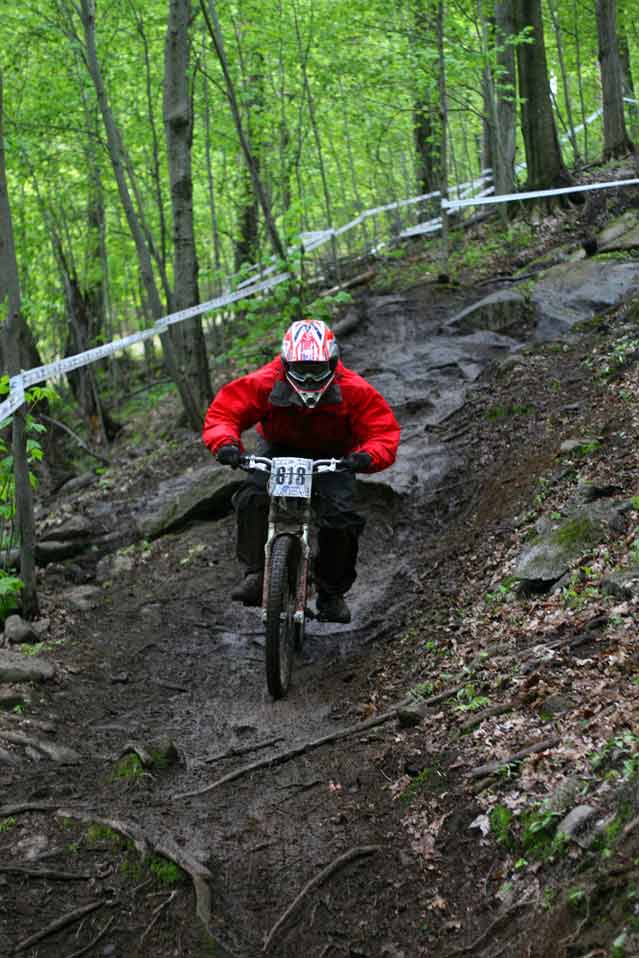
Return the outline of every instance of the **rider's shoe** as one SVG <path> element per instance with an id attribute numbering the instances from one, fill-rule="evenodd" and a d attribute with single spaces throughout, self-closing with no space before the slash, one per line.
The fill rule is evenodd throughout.
<path id="1" fill-rule="evenodd" d="M 252 607 L 259 607 L 262 603 L 262 597 L 263 577 L 261 573 L 247 573 L 244 578 L 239 584 L 235 586 L 231 593 L 231 597 L 233 601 L 242 602 L 245 606 Z"/>
<path id="2" fill-rule="evenodd" d="M 319 621 L 324 621 L 345 624 L 351 622 L 351 614 L 349 608 L 342 595 L 336 594 L 333 595 L 325 593 L 319 592 L 317 598 L 317 609 Z"/>

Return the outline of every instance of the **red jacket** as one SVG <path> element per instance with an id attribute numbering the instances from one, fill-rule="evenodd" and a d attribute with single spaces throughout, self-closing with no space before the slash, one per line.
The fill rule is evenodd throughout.
<path id="1" fill-rule="evenodd" d="M 316 407 L 311 409 L 298 404 L 296 395 L 285 379 L 283 363 L 279 357 L 263 367 L 222 387 L 209 407 L 205 420 L 203 435 L 204 442 L 214 455 L 222 445 L 235 444 L 242 448 L 241 433 L 255 425 L 265 440 L 305 450 L 318 458 L 332 456 L 339 457 L 358 451 L 370 453 L 373 463 L 370 471 L 375 472 L 387 468 L 394 462 L 400 436 L 400 427 L 385 399 L 362 377 L 338 362 L 335 379 Z"/>

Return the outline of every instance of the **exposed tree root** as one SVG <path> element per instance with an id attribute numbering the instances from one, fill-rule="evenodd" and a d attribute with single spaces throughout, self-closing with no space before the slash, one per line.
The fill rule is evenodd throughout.
<path id="1" fill-rule="evenodd" d="M 26 949 L 54 933 L 79 920 L 94 911 L 102 907 L 106 904 L 105 900 L 96 901 L 70 912 L 51 923 L 43 929 L 18 944 L 11 953 L 16 954 Z"/>
<path id="2" fill-rule="evenodd" d="M 47 868 L 33 869 L 18 865 L 0 865 L 0 873 L 7 873 L 27 876 L 33 878 L 45 878 L 52 881 L 85 881 L 90 879 L 94 876 L 88 873 L 70 873 Z"/>
<path id="3" fill-rule="evenodd" d="M 511 755 L 474 768 L 468 774 L 468 778 L 479 778 L 494 774 L 503 768 L 512 763 L 534 754 L 541 752 L 553 747 L 559 743 L 560 739 L 557 735 L 553 737 L 531 745 Z"/>
<path id="4" fill-rule="evenodd" d="M 316 876 L 307 883 L 291 904 L 279 918 L 266 937 L 263 948 L 264 953 L 268 951 L 286 924 L 299 909 L 304 900 L 307 896 L 341 868 L 358 858 L 371 855 L 381 850 L 381 846 L 360 846 L 349 851 L 339 857 L 326 867 Z"/>
<path id="5" fill-rule="evenodd" d="M 504 912 L 496 917 L 484 931 L 469 945 L 456 948 L 451 951 L 447 952 L 445 958 L 452 958 L 452 956 L 471 953 L 474 957 L 477 953 L 477 949 L 504 923 L 517 911 L 532 904 L 532 901 L 527 900 L 523 900 L 513 904 Z"/>
<path id="6" fill-rule="evenodd" d="M 69 955 L 68 958 L 79 958 L 91 951 L 98 942 L 103 938 L 114 921 L 116 916 L 114 915 L 106 922 L 104 926 L 94 939 L 85 946 Z"/>
<path id="7" fill-rule="evenodd" d="M 263 768 L 272 767 L 283 764 L 292 759 L 315 749 L 390 721 L 397 717 L 398 706 L 380 715 L 323 737 L 303 743 L 269 758 L 263 759 L 242 767 L 231 772 L 203 788 L 184 793 L 175 794 L 171 798 L 172 802 L 205 794 L 229 782 Z"/>

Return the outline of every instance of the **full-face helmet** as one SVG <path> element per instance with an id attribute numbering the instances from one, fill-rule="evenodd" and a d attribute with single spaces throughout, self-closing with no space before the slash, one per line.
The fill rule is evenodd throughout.
<path id="1" fill-rule="evenodd" d="M 309 319 L 295 322 L 285 332 L 282 344 L 281 357 L 285 371 L 286 379 L 306 406 L 313 409 L 333 381 L 339 357 L 339 349 L 333 333 L 322 321 Z"/>

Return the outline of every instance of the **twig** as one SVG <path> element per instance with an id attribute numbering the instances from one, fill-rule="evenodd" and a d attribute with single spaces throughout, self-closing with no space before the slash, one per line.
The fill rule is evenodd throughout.
<path id="1" fill-rule="evenodd" d="M 314 878 L 309 881 L 271 929 L 264 941 L 263 952 L 267 951 L 285 924 L 298 909 L 306 896 L 322 884 L 337 871 L 344 866 L 361 857 L 368 856 L 381 850 L 381 846 L 360 846 L 349 851 L 339 857 L 326 867 Z"/>
<path id="2" fill-rule="evenodd" d="M 480 778 L 494 773 L 514 762 L 518 761 L 531 755 L 539 753 L 553 747 L 559 743 L 560 738 L 556 736 L 528 746 L 521 750 L 506 757 L 474 768 L 468 774 L 468 778 Z"/>
<path id="3" fill-rule="evenodd" d="M 0 873 L 9 873 L 23 875 L 31 877 L 37 877 L 46 878 L 50 880 L 68 881 L 79 880 L 85 881 L 91 879 L 93 875 L 82 873 L 70 873 L 46 868 L 42 869 L 31 869 L 23 866 L 15 865 L 0 865 Z"/>
<path id="4" fill-rule="evenodd" d="M 63 423 L 44 414 L 39 414 L 39 418 L 64 431 L 72 437 L 76 443 L 90 455 L 109 467 L 112 464 L 110 459 L 90 448 L 76 433 Z"/>
<path id="5" fill-rule="evenodd" d="M 66 957 L 69 958 L 78 958 L 92 950 L 95 945 L 103 938 L 117 916 L 113 915 L 94 939 L 85 946 Z"/>
<path id="6" fill-rule="evenodd" d="M 521 703 L 516 700 L 503 704 L 494 706 L 475 714 L 459 727 L 459 734 L 465 734 L 481 724 L 487 719 L 493 717 L 509 712 L 520 705 Z"/>
<path id="7" fill-rule="evenodd" d="M 157 922 L 163 910 L 173 901 L 177 894 L 177 890 L 173 890 L 165 901 L 160 904 L 155 910 L 151 920 L 144 932 L 140 940 L 140 944 L 142 944 Z"/>
<path id="8" fill-rule="evenodd" d="M 57 919 L 45 928 L 26 939 L 17 945 L 12 953 L 16 954 L 47 937 L 55 932 L 64 928 L 90 913 L 104 906 L 105 901 L 96 901 L 70 912 Z"/>

